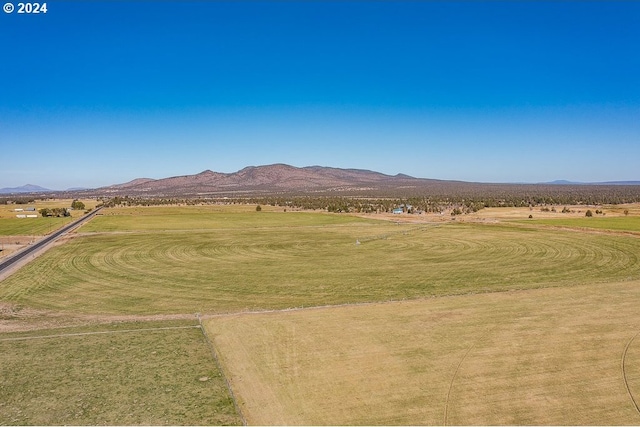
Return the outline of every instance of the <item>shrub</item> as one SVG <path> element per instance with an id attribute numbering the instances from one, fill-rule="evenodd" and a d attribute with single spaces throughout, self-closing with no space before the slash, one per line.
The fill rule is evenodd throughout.
<path id="1" fill-rule="evenodd" d="M 85 208 L 85 204 L 77 199 L 72 202 L 71 207 L 75 210 L 84 210 Z"/>

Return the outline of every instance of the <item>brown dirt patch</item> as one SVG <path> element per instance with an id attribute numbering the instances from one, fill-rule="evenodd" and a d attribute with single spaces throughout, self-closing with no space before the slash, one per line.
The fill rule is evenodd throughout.
<path id="1" fill-rule="evenodd" d="M 84 315 L 43 310 L 34 309 L 4 302 L 0 302 L 0 333 L 11 332 L 19 332 L 59 328 L 127 322 L 178 320 L 196 319 L 196 314 L 139 315 Z"/>

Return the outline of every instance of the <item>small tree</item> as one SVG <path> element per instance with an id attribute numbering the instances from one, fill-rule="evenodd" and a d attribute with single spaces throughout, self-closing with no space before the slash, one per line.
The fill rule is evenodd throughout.
<path id="1" fill-rule="evenodd" d="M 262 210 L 261 206 L 259 205 L 256 206 L 256 211 L 259 212 Z"/>
<path id="2" fill-rule="evenodd" d="M 623 213 L 624 213 L 625 216 L 628 216 L 629 214 L 629 210 L 627 209 L 625 209 Z"/>
<path id="3" fill-rule="evenodd" d="M 85 204 L 82 202 L 76 199 L 72 202 L 71 207 L 72 209 L 77 210 L 84 210 L 85 208 Z"/>
<path id="4" fill-rule="evenodd" d="M 592 211 L 591 210 L 587 210 L 585 214 L 586 217 L 592 217 L 593 215 Z"/>

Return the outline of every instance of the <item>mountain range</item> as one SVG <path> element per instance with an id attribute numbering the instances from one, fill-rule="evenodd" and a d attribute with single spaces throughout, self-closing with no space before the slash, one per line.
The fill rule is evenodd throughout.
<path id="1" fill-rule="evenodd" d="M 184 175 L 158 179 L 140 178 L 121 184 L 112 185 L 95 189 L 70 189 L 63 191 L 56 191 L 33 185 L 26 185 L 22 187 L 0 189 L 0 194 L 53 193 L 61 197 L 70 197 L 123 195 L 156 197 L 197 196 L 208 197 L 277 194 L 313 194 L 320 195 L 343 194 L 389 195 L 395 193 L 429 193 L 446 194 L 450 192 L 474 192 L 481 189 L 491 188 L 495 190 L 538 187 L 542 186 L 567 187 L 591 185 L 610 186 L 640 186 L 640 181 L 623 181 L 600 183 L 580 183 L 561 180 L 537 184 L 492 184 L 417 178 L 402 174 L 390 175 L 364 169 L 344 169 L 319 166 L 297 167 L 284 164 L 274 164 L 262 166 L 250 166 L 233 173 L 222 173 L 208 170 L 192 175 Z"/>
<path id="2" fill-rule="evenodd" d="M 198 174 L 178 176 L 161 179 L 140 178 L 123 184 L 113 185 L 99 189 L 107 193 L 115 193 L 169 195 L 215 195 L 231 193 L 236 194 L 246 193 L 337 192 L 370 190 L 410 185 L 414 187 L 417 183 L 438 182 L 438 180 L 420 179 L 401 174 L 392 176 L 373 171 L 357 169 L 345 169 L 317 166 L 311 166 L 299 168 L 284 164 L 261 166 L 250 166 L 233 173 L 223 173 L 206 170 Z"/>
<path id="3" fill-rule="evenodd" d="M 50 192 L 55 190 L 48 189 L 37 185 L 27 184 L 21 187 L 5 188 L 0 188 L 0 194 L 12 194 L 33 193 Z"/>

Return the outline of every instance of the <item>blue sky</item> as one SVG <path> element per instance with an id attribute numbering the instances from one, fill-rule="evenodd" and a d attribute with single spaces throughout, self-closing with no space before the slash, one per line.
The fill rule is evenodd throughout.
<path id="1" fill-rule="evenodd" d="M 110 185 L 141 177 L 159 178 L 196 173 L 206 169 L 230 173 L 246 166 L 279 163 L 370 169 L 390 174 L 405 173 L 417 177 L 487 182 L 540 182 L 562 179 L 581 181 L 640 180 L 640 1 L 495 2 L 377 1 L 332 2 L 290 1 L 120 1 L 105 2 L 47 1 L 47 14 L 33 15 L 0 12 L 0 83 L 0 188 L 32 183 L 55 189 Z"/>

